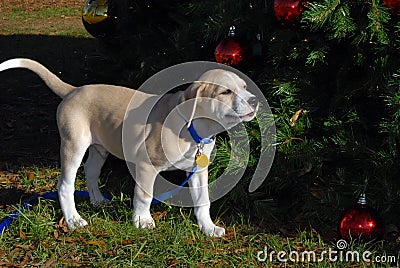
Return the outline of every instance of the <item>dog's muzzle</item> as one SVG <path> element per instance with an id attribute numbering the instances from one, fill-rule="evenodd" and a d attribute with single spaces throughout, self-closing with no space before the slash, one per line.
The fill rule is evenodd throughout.
<path id="1" fill-rule="evenodd" d="M 247 102 L 248 102 L 248 103 L 252 108 L 255 112 L 257 110 L 259 102 L 258 101 L 256 97 L 254 96 L 253 96 L 249 98 Z"/>
<path id="2" fill-rule="evenodd" d="M 256 113 L 258 109 L 259 102 L 255 96 L 252 96 L 246 101 L 248 106 L 250 106 L 251 110 L 252 111 L 247 114 L 239 116 L 239 118 L 243 121 L 248 121 L 252 120 L 255 116 Z"/>

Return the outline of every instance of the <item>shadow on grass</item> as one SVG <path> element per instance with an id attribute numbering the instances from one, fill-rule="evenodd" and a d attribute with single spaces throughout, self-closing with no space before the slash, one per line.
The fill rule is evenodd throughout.
<path id="1" fill-rule="evenodd" d="M 50 90 L 38 76 L 29 70 L 22 69 L 6 70 L 0 73 L 0 141 L 0 170 L 10 170 L 15 173 L 20 167 L 39 166 L 37 167 L 59 166 L 59 150 L 60 140 L 56 122 L 56 111 L 61 99 Z M 20 35 L 0 36 L 0 63 L 11 58 L 21 57 L 30 58 L 38 61 L 66 82 L 76 86 L 95 83 L 120 84 L 124 82 L 123 78 L 118 76 L 118 66 L 114 65 L 111 60 L 107 58 L 107 53 L 97 39 L 80 38 L 56 36 Z M 109 156 L 103 168 L 104 190 L 118 196 L 120 191 L 132 196 L 134 182 L 131 177 L 124 161 Z M 8 190 L 7 194 L 0 194 L 0 203 L 5 205 L 17 203 L 21 199 L 25 199 L 24 192 Z M 174 177 L 177 184 L 186 177 L 183 172 L 172 172 L 166 177 Z M 9 196 L 13 196 L 12 200 Z"/>
<path id="2" fill-rule="evenodd" d="M 16 172 L 19 167 L 40 166 L 59 166 L 59 148 L 60 140 L 56 123 L 56 111 L 61 99 L 57 96 L 43 83 L 41 79 L 32 72 L 22 69 L 6 70 L 0 73 L 0 141 L 0 170 L 9 170 Z M 116 66 L 104 59 L 105 52 L 101 50 L 102 45 L 95 39 L 56 36 L 19 35 L 0 36 L 0 63 L 11 58 L 22 57 L 34 59 L 40 62 L 66 82 L 76 86 L 94 83 L 105 83 L 114 84 L 122 80 L 118 77 L 114 77 Z M 106 170 L 111 187 L 110 191 L 116 190 L 120 185 L 132 185 L 134 181 L 116 183 L 115 178 L 130 176 L 124 162 L 110 157 L 103 170 Z M 20 199 L 24 199 L 24 194 L 21 190 L 1 189 L 0 198 L 0 204 L 16 204 Z M 95 70 L 101 70 L 100 74 Z"/>

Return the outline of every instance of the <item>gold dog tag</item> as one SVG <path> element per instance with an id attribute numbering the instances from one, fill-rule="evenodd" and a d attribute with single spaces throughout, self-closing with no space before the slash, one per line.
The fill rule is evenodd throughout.
<path id="1" fill-rule="evenodd" d="M 208 166 L 209 164 L 209 158 L 207 157 L 208 156 L 202 153 L 200 153 L 196 155 L 195 160 L 195 161 L 197 165 L 198 166 L 202 168 L 204 168 Z"/>

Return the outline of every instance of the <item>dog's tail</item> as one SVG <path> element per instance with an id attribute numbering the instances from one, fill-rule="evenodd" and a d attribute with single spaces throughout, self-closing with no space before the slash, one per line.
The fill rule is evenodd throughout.
<path id="1" fill-rule="evenodd" d="M 64 82 L 51 72 L 45 67 L 39 63 L 35 61 L 29 59 L 19 58 L 14 58 L 16 59 L 11 59 L 4 62 L 0 64 L 0 72 L 8 69 L 17 68 L 25 68 L 30 70 L 36 73 L 54 93 L 63 98 L 71 92 L 75 87 L 71 85 Z"/>

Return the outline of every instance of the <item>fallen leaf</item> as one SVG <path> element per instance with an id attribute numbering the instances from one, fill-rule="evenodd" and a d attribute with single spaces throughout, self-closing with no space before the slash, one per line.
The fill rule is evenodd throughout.
<path id="1" fill-rule="evenodd" d="M 20 266 L 16 263 L 13 263 L 6 261 L 2 262 L 0 262 L 0 267 L 17 267 Z"/>
<path id="2" fill-rule="evenodd" d="M 3 182 L 3 181 L 7 183 L 11 183 L 16 182 L 19 180 L 19 174 L 17 174 L 5 171 L 0 171 L 0 181 Z"/>
<path id="3" fill-rule="evenodd" d="M 109 233 L 108 233 L 104 231 L 99 231 L 93 230 L 92 232 L 92 236 L 93 235 L 97 237 L 104 237 L 108 238 L 110 236 Z"/>
<path id="4" fill-rule="evenodd" d="M 225 249 L 219 248 L 214 249 L 212 250 L 213 254 L 223 254 L 227 252 Z"/>
<path id="5" fill-rule="evenodd" d="M 44 265 L 45 268 L 51 268 L 56 267 L 57 263 L 57 261 L 53 259 L 49 259 L 49 261 L 48 259 Z"/>
<path id="6" fill-rule="evenodd" d="M 90 240 L 88 241 L 84 240 L 83 242 L 86 244 L 90 245 L 94 245 L 102 247 L 103 245 L 104 247 L 106 243 L 104 241 L 100 240 Z"/>
<path id="7" fill-rule="evenodd" d="M 26 252 L 26 253 L 21 263 L 19 264 L 22 266 L 24 266 L 32 261 L 33 257 L 32 258 L 32 253 L 33 252 L 30 251 Z"/>
<path id="8" fill-rule="evenodd" d="M 35 173 L 33 172 L 28 172 L 27 175 L 28 179 L 31 180 L 35 178 Z"/>
<path id="9" fill-rule="evenodd" d="M 299 110 L 295 112 L 295 114 L 291 117 L 289 122 L 290 124 L 290 126 L 294 127 L 296 123 L 296 122 L 298 119 L 303 110 L 304 109 L 299 109 Z"/>
<path id="10" fill-rule="evenodd" d="M 63 264 L 68 267 L 93 267 L 93 264 L 89 262 L 86 262 L 78 260 L 78 261 L 74 259 L 80 259 L 77 257 L 71 257 L 72 261 L 62 261 L 62 265 Z"/>
<path id="11" fill-rule="evenodd" d="M 167 211 L 159 212 L 160 211 L 153 213 L 153 218 L 156 222 L 157 221 L 163 218 L 168 214 Z"/>
<path id="12" fill-rule="evenodd" d="M 26 250 L 35 250 L 36 248 L 34 246 L 30 245 L 25 245 L 19 244 L 15 246 L 18 246 L 16 247 Z"/>
<path id="13" fill-rule="evenodd" d="M 19 235 L 22 240 L 25 240 L 26 238 L 26 236 L 24 232 L 20 229 L 19 231 Z"/>
<path id="14" fill-rule="evenodd" d="M 58 231 L 54 231 L 53 234 L 54 238 L 58 240 L 59 239 L 59 235 Z"/>
<path id="15" fill-rule="evenodd" d="M 11 250 L 9 255 L 14 255 L 19 252 L 23 250 L 17 246 L 17 247 L 12 250 Z"/>
<path id="16" fill-rule="evenodd" d="M 69 237 L 64 237 L 63 240 L 64 242 L 71 243 L 75 243 L 77 240 L 75 238 Z"/>
<path id="17" fill-rule="evenodd" d="M 41 242 L 41 245 L 46 248 L 49 249 L 54 249 L 54 247 L 49 244 L 45 242 Z"/>
<path id="18" fill-rule="evenodd" d="M 71 256 L 71 259 L 76 262 L 79 263 L 81 262 L 81 257 L 79 256 Z"/>
<path id="19" fill-rule="evenodd" d="M 108 254 L 109 255 L 116 255 L 117 254 L 116 250 L 107 250 L 105 249 L 101 250 L 100 248 L 99 252 Z"/>
<path id="20" fill-rule="evenodd" d="M 242 253 L 247 251 L 249 249 L 247 248 L 237 248 L 239 249 L 235 249 L 232 251 L 236 254 Z"/>
<path id="21" fill-rule="evenodd" d="M 194 239 L 192 238 L 186 238 L 185 241 L 186 243 L 191 245 L 194 244 Z"/>
<path id="22" fill-rule="evenodd" d="M 132 240 L 122 240 L 121 243 L 123 245 L 132 245 L 133 244 Z"/>
<path id="23" fill-rule="evenodd" d="M 58 224 L 55 225 L 55 227 L 59 228 L 64 233 L 68 233 L 69 231 L 68 226 L 63 216 L 59 221 Z"/>
<path id="24" fill-rule="evenodd" d="M 173 259 L 171 262 L 169 267 L 176 267 L 178 264 L 178 260 L 177 259 Z"/>

